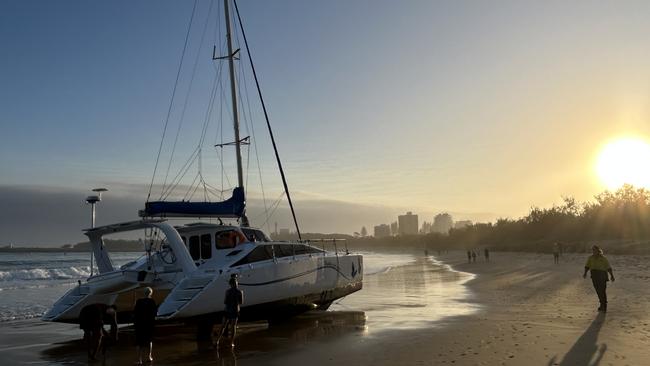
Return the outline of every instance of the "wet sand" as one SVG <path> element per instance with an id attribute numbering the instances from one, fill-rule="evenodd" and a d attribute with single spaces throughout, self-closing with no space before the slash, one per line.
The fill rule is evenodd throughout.
<path id="1" fill-rule="evenodd" d="M 365 289 L 333 305 L 330 311 L 309 313 L 281 324 L 251 323 L 242 325 L 236 349 L 216 351 L 207 344 L 196 344 L 192 328 L 162 327 L 154 347 L 155 365 L 194 365 L 205 364 L 228 365 L 337 365 L 346 364 L 369 365 L 597 365 L 645 365 L 650 357 L 650 316 L 647 303 L 650 293 L 647 257 L 609 256 L 616 272 L 617 282 L 609 285 L 610 307 L 606 316 L 596 313 L 597 301 L 589 279 L 581 278 L 584 255 L 566 255 L 559 265 L 553 265 L 552 255 L 493 253 L 491 263 L 466 264 L 464 253 L 449 253 L 438 258 L 461 272 L 444 271 L 432 258 L 419 257 L 414 262 L 366 277 Z M 74 325 L 44 323 L 36 320 L 0 323 L 0 356 L 4 364 L 87 364 L 80 330 Z M 134 360 L 133 336 L 131 328 L 122 328 L 119 345 L 110 350 L 104 365 L 132 364 Z"/>

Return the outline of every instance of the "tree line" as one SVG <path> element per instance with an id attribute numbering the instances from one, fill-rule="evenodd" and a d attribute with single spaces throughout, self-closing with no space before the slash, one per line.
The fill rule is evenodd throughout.
<path id="1" fill-rule="evenodd" d="M 354 243 L 363 246 L 407 246 L 430 250 L 489 248 L 495 250 L 550 252 L 555 243 L 559 243 L 565 251 L 583 252 L 596 243 L 602 245 L 610 253 L 650 253 L 650 190 L 629 185 L 625 185 L 614 192 L 605 191 L 595 196 L 594 201 L 581 203 L 570 197 L 564 197 L 562 204 L 546 208 L 532 207 L 528 215 L 517 219 L 500 219 L 493 223 L 477 223 L 461 228 L 450 230 L 448 234 L 433 233 L 421 236 L 358 240 Z"/>

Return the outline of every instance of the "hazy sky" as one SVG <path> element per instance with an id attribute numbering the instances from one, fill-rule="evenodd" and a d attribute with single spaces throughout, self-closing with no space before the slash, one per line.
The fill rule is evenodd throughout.
<path id="1" fill-rule="evenodd" d="M 596 175 L 593 162 L 603 145 L 618 136 L 650 135 L 649 111 L 650 87 L 649 2 L 515 1 L 238 1 L 290 184 L 305 211 L 313 212 L 315 201 L 366 209 L 376 207 L 388 221 L 393 214 L 409 208 L 430 222 L 433 214 L 444 209 L 457 213 L 458 218 L 519 217 L 533 205 L 546 206 L 559 202 L 563 194 L 586 200 L 605 188 Z M 126 185 L 139 187 L 131 198 L 142 205 L 149 183 L 194 1 L 4 1 L 0 2 L 0 187 L 5 193 L 28 185 L 36 197 L 43 192 L 78 192 L 81 198 L 91 186 L 108 186 L 115 198 L 134 193 L 118 191 Z M 202 48 L 198 44 L 209 11 L 215 19 L 222 2 L 199 1 L 171 122 L 178 124 L 195 56 L 199 55 L 195 86 L 198 92 L 189 95 L 182 136 L 177 157 L 184 159 L 200 133 L 216 65 L 210 59 L 217 23 L 209 23 Z M 275 200 L 281 188 L 266 145 L 260 145 L 266 194 Z M 337 211 L 329 209 L 309 220 L 307 231 L 337 231 L 325 222 Z M 205 152 L 204 164 L 210 176 L 220 178 L 213 149 Z M 381 217 L 361 218 L 338 231 L 380 223 Z M 257 120 L 258 140 L 265 140 L 263 120 Z M 169 125 L 173 137 L 177 125 Z M 260 193 L 250 188 L 252 198 Z"/>

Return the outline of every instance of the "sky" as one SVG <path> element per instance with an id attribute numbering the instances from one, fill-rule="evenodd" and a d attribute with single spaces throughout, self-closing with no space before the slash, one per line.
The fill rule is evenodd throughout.
<path id="1" fill-rule="evenodd" d="M 648 2 L 530 1 L 238 1 L 285 170 L 303 231 L 350 232 L 395 220 L 397 214 L 410 210 L 429 222 L 437 212 L 449 211 L 457 219 L 488 220 L 525 215 L 532 206 L 547 207 L 570 195 L 584 202 L 607 188 L 593 168 L 599 152 L 609 141 L 626 136 L 650 137 L 649 109 L 650 91 Z M 171 179 L 197 145 L 207 115 L 210 123 L 201 155 L 203 175 L 219 188 L 233 183 L 232 149 L 220 155 L 213 145 L 231 139 L 226 96 L 220 88 L 210 113 L 211 87 L 221 61 L 211 61 L 213 44 L 223 52 L 221 1 L 191 1 L 6 1 L 0 2 L 0 186 L 2 242 L 53 244 L 81 241 L 88 214 L 82 200 L 95 186 L 110 188 L 99 210 L 99 224 L 135 219 L 149 190 L 165 120 L 170 116 L 155 184 Z M 245 94 L 243 135 L 255 135 L 255 146 L 245 153 L 249 200 L 255 216 L 279 197 L 282 189 L 259 106 L 247 107 L 255 94 L 242 50 L 238 74 Z M 284 202 L 268 222 L 290 223 Z M 192 167 L 179 190 L 189 187 L 199 168 Z M 185 55 L 171 110 L 170 103 L 181 56 Z M 223 184 L 219 156 L 229 172 Z M 184 43 L 192 13 L 193 20 L 184 54 Z M 169 162 L 177 130 L 178 146 Z M 36 221 L 43 230 L 30 230 Z"/>

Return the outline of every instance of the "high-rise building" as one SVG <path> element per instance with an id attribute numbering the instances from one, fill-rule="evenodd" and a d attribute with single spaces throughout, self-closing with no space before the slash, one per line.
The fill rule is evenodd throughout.
<path id="1" fill-rule="evenodd" d="M 392 222 L 390 225 L 391 235 L 397 235 L 398 233 L 398 222 Z"/>
<path id="2" fill-rule="evenodd" d="M 374 237 L 378 238 L 387 237 L 391 235 L 391 230 L 389 225 L 385 224 L 381 224 L 381 225 L 374 226 Z"/>
<path id="3" fill-rule="evenodd" d="M 453 226 L 453 220 L 451 215 L 447 213 L 442 213 L 434 216 L 434 221 L 432 227 L 432 231 L 440 233 L 447 234 Z"/>
<path id="4" fill-rule="evenodd" d="M 424 221 L 420 230 L 420 233 L 423 234 L 427 234 L 431 232 L 432 230 L 432 224 L 428 222 Z"/>
<path id="5" fill-rule="evenodd" d="M 414 235 L 418 234 L 419 225 L 418 224 L 418 215 L 413 215 L 410 211 L 403 215 L 398 215 L 399 231 L 399 235 Z"/>

